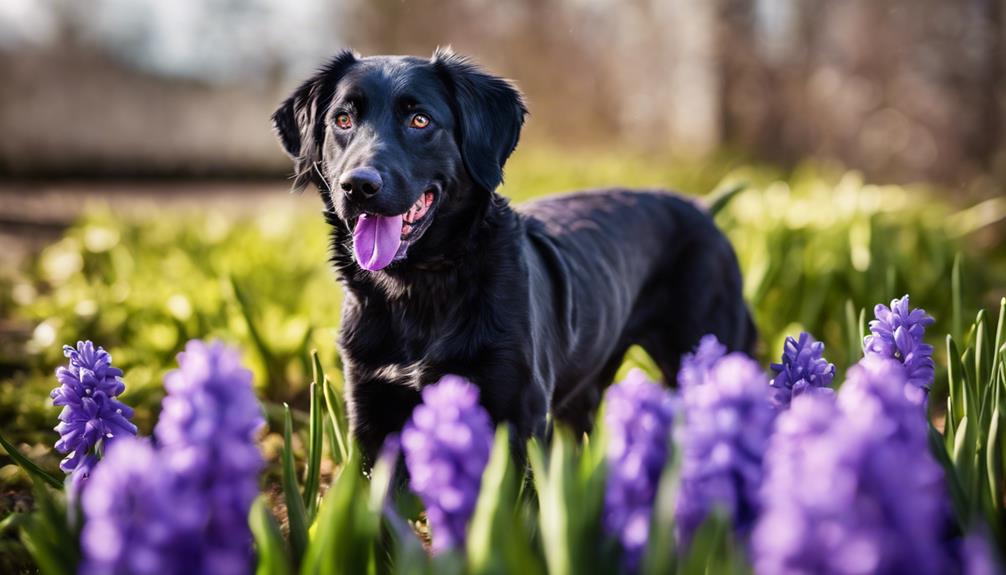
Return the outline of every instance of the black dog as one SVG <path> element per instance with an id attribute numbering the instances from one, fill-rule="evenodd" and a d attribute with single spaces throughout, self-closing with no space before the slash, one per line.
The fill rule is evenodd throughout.
<path id="1" fill-rule="evenodd" d="M 293 93 L 272 117 L 278 135 L 295 164 L 295 189 L 313 183 L 319 188 L 332 229 L 333 261 L 346 291 L 339 344 L 344 358 L 351 428 L 368 458 L 372 458 L 387 434 L 399 431 L 420 399 L 419 389 L 449 373 L 464 375 L 480 387 L 481 401 L 496 422 L 509 422 L 517 444 L 546 431 L 547 412 L 578 431 L 588 431 L 603 388 L 610 383 L 628 346 L 638 342 L 656 360 L 668 381 L 674 382 L 680 358 L 706 333 L 713 333 L 731 349 L 748 351 L 756 335 L 741 293 L 741 278 L 733 250 L 707 214 L 687 200 L 665 192 L 617 190 L 586 192 L 535 201 L 515 210 L 495 190 L 501 182 L 503 165 L 517 144 L 526 111 L 521 94 L 510 82 L 490 75 L 451 51 L 438 50 L 430 60 L 411 57 L 358 57 L 344 51 Z"/>

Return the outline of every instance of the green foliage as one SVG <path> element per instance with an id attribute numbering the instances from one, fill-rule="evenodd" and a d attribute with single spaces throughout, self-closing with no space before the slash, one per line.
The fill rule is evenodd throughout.
<path id="1" fill-rule="evenodd" d="M 128 389 L 121 399 L 137 408 L 136 420 L 142 431 L 150 429 L 162 394 L 161 380 L 188 338 L 221 338 L 245 350 L 244 362 L 254 371 L 256 384 L 267 399 L 275 402 L 294 401 L 305 407 L 311 365 L 307 351 L 315 347 L 328 363 L 335 357 L 334 330 L 338 324 L 341 293 L 327 268 L 327 229 L 320 216 L 286 208 L 264 211 L 259 215 L 228 218 L 212 213 L 178 213 L 167 218 L 155 213 L 131 221 L 100 211 L 88 216 L 19 272 L 10 289 L 19 302 L 10 320 L 24 323 L 32 337 L 26 342 L 16 342 L 25 352 L 4 359 L 11 367 L 0 369 L 0 419 L 13 422 L 10 440 L 37 442 L 52 435 L 41 430 L 52 427 L 52 410 L 46 408 L 54 368 L 63 361 L 60 345 L 88 338 L 107 348 L 124 371 Z"/>
<path id="2" fill-rule="evenodd" d="M 699 528 L 684 558 L 675 573 L 682 575 L 704 575 L 708 573 L 740 575 L 751 572 L 735 539 L 730 521 L 721 514 L 714 512 Z"/>
<path id="3" fill-rule="evenodd" d="M 312 537 L 304 556 L 301 569 L 301 575 L 316 574 L 325 575 L 374 573 L 376 569 L 375 545 L 379 532 L 379 514 L 369 507 L 365 487 L 365 479 L 360 470 L 358 461 L 352 460 L 339 474 L 322 503 Z"/>
<path id="4" fill-rule="evenodd" d="M 36 485 L 33 492 L 36 509 L 25 521 L 21 528 L 21 538 L 36 564 L 40 573 L 44 575 L 63 575 L 76 572 L 76 567 L 79 561 L 79 526 L 73 525 L 73 516 L 80 512 L 69 513 L 64 499 L 57 493 L 51 492 L 45 485 Z"/>
<path id="5" fill-rule="evenodd" d="M 951 226 L 953 209 L 935 199 L 927 189 L 864 184 L 855 172 L 834 180 L 808 167 L 796 171 L 788 180 L 765 183 L 758 173 L 740 169 L 730 176 L 759 182 L 734 198 L 717 219 L 731 239 L 745 274 L 745 295 L 755 313 L 756 322 L 773 358 L 785 335 L 807 330 L 827 344 L 829 358 L 840 365 L 859 356 L 861 338 L 851 328 L 860 308 L 872 313 L 872 306 L 911 293 L 913 306 L 926 308 L 937 320 L 933 333 L 945 333 L 952 329 L 953 304 L 946 296 L 956 254 L 967 247 L 959 237 L 961 230 Z M 972 306 L 989 286 L 990 267 L 970 270 L 965 300 Z M 845 318 L 834 312 L 847 309 Z"/>
<path id="6" fill-rule="evenodd" d="M 63 489 L 63 483 L 47 472 L 31 460 L 20 453 L 15 446 L 10 443 L 0 433 L 0 444 L 4 449 L 9 457 L 14 460 L 16 464 L 26 471 L 33 480 L 38 480 L 54 488 L 59 489 Z"/>
<path id="7" fill-rule="evenodd" d="M 544 569 L 531 542 L 531 537 L 520 510 L 521 497 L 520 490 L 524 478 L 521 470 L 516 469 L 511 458 L 509 432 L 506 426 L 500 426 L 497 430 L 491 457 L 483 476 L 479 499 L 471 522 L 467 544 L 467 556 L 468 572 L 475 574 L 541 573 Z"/>
<path id="8" fill-rule="evenodd" d="M 322 362 L 339 367 L 334 342 L 342 293 L 327 265 L 327 229 L 319 214 L 286 206 L 228 218 L 215 213 L 156 214 L 119 218 L 106 211 L 93 212 L 14 275 L 3 274 L 10 285 L 1 308 L 32 335 L 27 342 L 9 342 L 26 352 L 0 358 L 0 419 L 11 422 L 6 437 L 16 443 L 47 443 L 52 412 L 47 406 L 52 371 L 62 360 L 59 344 L 89 338 L 107 348 L 124 371 L 128 387 L 122 399 L 137 408 L 136 420 L 142 432 L 149 430 L 162 392 L 161 379 L 188 338 L 221 338 L 242 348 L 266 402 L 288 402 L 306 412 L 310 401 L 311 349 L 318 349 Z M 804 167 L 781 180 L 777 172 L 760 168 L 732 168 L 726 161 L 683 167 L 644 158 L 607 158 L 528 149 L 513 159 L 504 192 L 519 201 L 570 188 L 611 185 L 676 187 L 692 194 L 711 194 L 705 201 L 720 206 L 716 219 L 733 241 L 745 275 L 745 292 L 753 309 L 764 344 L 763 358 L 777 355 L 784 335 L 805 328 L 827 343 L 830 358 L 841 366 L 859 353 L 848 319 L 832 313 L 850 304 L 854 313 L 908 292 L 938 319 L 937 331 L 960 332 L 949 324 L 964 308 L 972 309 L 1006 264 L 1003 256 L 981 257 L 982 265 L 970 270 L 962 299 L 951 302 L 944 295 L 956 253 L 969 250 L 963 238 L 981 222 L 930 197 L 925 189 L 864 185 L 855 173 L 837 177 Z M 348 456 L 344 421 L 335 426 L 330 415 L 325 431 L 343 439 L 340 457 Z M 628 363 L 647 363 L 638 350 Z M 334 398 L 321 386 L 326 405 Z M 338 392 L 342 380 L 332 378 Z"/>
<path id="9" fill-rule="evenodd" d="M 558 429 L 548 447 L 532 443 L 527 451 L 534 478 L 510 459 L 507 431 L 498 432 L 465 549 L 430 558 L 422 545 L 427 535 L 416 500 L 398 486 L 391 463 L 380 461 L 369 478 L 362 474 L 341 397 L 341 365 L 334 346 L 341 292 L 326 265 L 327 231 L 318 213 L 275 208 L 257 215 L 224 218 L 214 214 L 154 215 L 131 220 L 93 212 L 15 275 L 4 275 L 0 298 L 0 317 L 27 326 L 26 352 L 0 357 L 0 410 L 7 458 L 29 471 L 36 484 L 35 512 L 9 514 L 0 521 L 0 545 L 9 544 L 13 532 L 23 538 L 43 572 L 68 572 L 77 559 L 75 528 L 67 522 L 63 495 L 42 485 L 62 486 L 52 473 L 58 460 L 51 450 L 56 410 L 47 404 L 53 369 L 63 360 L 58 344 L 88 338 L 107 348 L 125 370 L 126 402 L 136 407 L 141 433 L 149 432 L 162 394 L 161 379 L 188 338 L 220 337 L 243 348 L 274 428 L 284 431 L 263 441 L 272 462 L 265 481 L 283 486 L 276 511 L 285 506 L 285 539 L 265 498 L 258 499 L 250 516 L 261 573 L 583 573 L 615 571 L 619 550 L 600 530 L 604 483 L 603 428 L 585 441 Z M 733 169 L 726 161 L 685 169 L 645 159 L 607 160 L 545 151 L 516 156 L 504 192 L 520 200 L 563 189 L 609 185 L 674 186 L 694 194 L 722 190 L 704 201 L 717 207 L 717 221 L 730 236 L 745 274 L 745 290 L 763 338 L 762 356 L 777 356 L 783 337 L 805 328 L 827 344 L 828 358 L 842 368 L 860 359 L 870 306 L 911 292 L 913 305 L 925 307 L 939 321 L 930 334 L 946 333 L 946 395 L 933 393 L 931 446 L 948 473 L 948 485 L 962 528 L 986 523 L 1000 542 L 1006 541 L 1006 518 L 1002 500 L 1006 455 L 1006 339 L 1002 309 L 996 322 L 982 311 L 968 330 L 964 323 L 1003 271 L 1003 253 L 974 253 L 967 236 L 977 225 L 972 209 L 958 212 L 919 189 L 864 185 L 855 173 L 835 178 L 806 167 L 786 176 L 759 168 Z M 646 574 L 744 572 L 744 555 L 721 518 L 710 519 L 687 551 L 673 546 L 677 461 L 669 462 L 661 480 L 642 572 Z M 619 376 L 631 365 L 658 377 L 658 369 L 640 347 L 631 348 Z M 5 488 L 29 484 L 8 467 L 0 479 Z"/>
<path id="10" fill-rule="evenodd" d="M 948 377 L 948 394 L 944 419 L 943 443 L 934 448 L 940 458 L 953 464 L 947 470 L 953 488 L 961 492 L 954 497 L 958 515 L 965 526 L 977 522 L 985 522 L 1002 542 L 1006 539 L 1006 513 L 1003 506 L 1004 478 L 1006 471 L 1006 403 L 1006 298 L 1002 299 L 994 333 L 990 331 L 991 318 L 981 309 L 965 337 L 966 346 L 961 353 L 953 336 L 947 336 Z"/>
<path id="11" fill-rule="evenodd" d="M 290 541 L 294 560 L 299 563 L 299 559 L 304 556 L 307 545 L 309 523 L 305 503 L 298 484 L 292 447 L 293 424 L 289 406 L 285 405 L 284 430 L 284 444 L 282 460 L 283 475 L 282 482 L 290 532 Z M 313 497 L 317 494 L 307 494 L 309 498 Z"/>
<path id="12" fill-rule="evenodd" d="M 253 504 L 249 518 L 249 523 L 254 539 L 258 559 L 257 564 L 256 575 L 288 575 L 290 571 L 290 561 L 282 535 L 274 517 L 268 506 L 267 502 L 263 496 L 259 496 Z"/>
<path id="13" fill-rule="evenodd" d="M 539 529 L 549 574 L 562 575 L 595 571 L 606 572 L 615 568 L 617 555 L 614 542 L 598 545 L 605 540 L 600 519 L 604 496 L 605 473 L 602 429 L 593 440 L 579 445 L 565 429 L 555 428 L 548 453 L 536 442 L 532 441 L 527 449 L 537 496 Z"/>
<path id="14" fill-rule="evenodd" d="M 314 380 L 311 384 L 310 390 L 309 433 L 309 451 L 305 474 L 303 497 L 307 508 L 308 521 L 313 521 L 316 510 L 318 489 L 320 484 L 322 451 L 323 452 L 324 423 L 322 409 L 322 385 L 326 385 L 324 377 L 324 372 L 316 350 L 311 353 L 314 367 Z"/>
<path id="15" fill-rule="evenodd" d="M 662 473 L 655 500 L 650 529 L 650 537 L 640 571 L 645 575 L 657 575 L 674 572 L 678 557 L 678 551 L 676 543 L 674 517 L 676 508 L 679 485 L 680 452 L 674 449 Z"/>

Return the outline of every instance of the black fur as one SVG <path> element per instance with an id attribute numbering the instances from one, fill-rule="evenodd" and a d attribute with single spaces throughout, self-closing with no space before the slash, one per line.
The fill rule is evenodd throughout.
<path id="1" fill-rule="evenodd" d="M 517 144 L 526 109 L 518 89 L 448 51 L 438 50 L 430 61 L 406 56 L 358 58 L 345 51 L 296 91 L 272 117 L 281 141 L 295 163 L 295 186 L 318 185 L 332 230 L 332 258 L 346 291 L 339 345 L 344 359 L 351 426 L 367 457 L 372 459 L 387 434 L 399 431 L 420 399 L 419 389 L 448 373 L 463 375 L 480 387 L 481 400 L 495 421 L 510 423 L 516 447 L 531 436 L 545 434 L 547 412 L 579 431 L 588 431 L 604 387 L 609 384 L 628 346 L 638 342 L 655 358 L 668 381 L 674 382 L 681 355 L 691 350 L 703 333 L 714 333 L 731 349 L 749 351 L 756 335 L 741 293 L 741 279 L 733 250 L 707 214 L 687 200 L 663 191 L 600 190 L 538 200 L 514 210 L 497 192 L 505 162 Z M 431 223 L 402 259 L 371 273 L 358 267 L 352 252 L 352 227 L 360 213 L 400 214 L 429 189 L 437 193 Z M 385 184 L 373 198 L 350 200 L 336 184 L 345 171 L 364 166 L 378 169 Z M 408 125 L 417 110 L 431 118 L 429 127 L 418 131 Z M 336 127 L 333 117 L 347 112 L 354 122 L 350 130 Z"/>

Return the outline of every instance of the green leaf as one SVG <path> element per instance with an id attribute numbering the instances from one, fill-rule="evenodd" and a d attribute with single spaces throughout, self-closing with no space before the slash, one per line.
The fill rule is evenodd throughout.
<path id="1" fill-rule="evenodd" d="M 0 536 L 2 536 L 8 532 L 21 528 L 30 519 L 30 515 L 28 513 L 18 512 L 11 512 L 0 521 Z"/>
<path id="2" fill-rule="evenodd" d="M 254 316 L 253 305 L 250 297 L 236 277 L 232 274 L 229 278 L 233 293 L 242 317 L 245 322 L 249 335 L 256 350 L 259 354 L 266 369 L 268 377 L 267 387 L 272 391 L 274 387 L 281 384 L 284 380 L 283 369 L 275 354 L 263 336 Z"/>
<path id="3" fill-rule="evenodd" d="M 544 573 L 544 567 L 534 554 L 530 544 L 530 538 L 517 514 L 518 496 L 518 483 L 522 478 L 518 476 L 511 461 L 509 435 L 506 426 L 498 426 L 490 460 L 483 475 L 476 508 L 470 524 L 467 543 L 468 572 L 475 574 Z"/>
<path id="4" fill-rule="evenodd" d="M 1001 416 L 998 406 L 993 411 L 987 437 L 986 454 L 987 490 L 994 514 L 996 508 L 1001 507 L 1000 502 L 1002 481 L 1001 454 Z"/>
<path id="5" fill-rule="evenodd" d="M 338 449 L 338 441 L 334 427 L 334 425 L 328 417 L 323 419 L 325 433 L 329 447 L 329 451 L 332 461 L 337 464 L 341 463 L 343 461 L 341 453 Z"/>
<path id="6" fill-rule="evenodd" d="M 683 575 L 695 575 L 745 573 L 749 571 L 745 564 L 742 553 L 735 542 L 729 520 L 721 510 L 715 509 L 697 530 L 685 555 L 679 572 Z"/>
<path id="7" fill-rule="evenodd" d="M 727 206 L 734 197 L 748 187 L 748 183 L 742 181 L 722 187 L 709 194 L 707 201 L 708 211 L 710 215 L 714 217 Z"/>
<path id="8" fill-rule="evenodd" d="M 319 362 L 317 351 L 313 350 L 312 355 L 314 370 L 314 380 L 310 386 L 309 439 L 308 446 L 308 458 L 304 482 L 303 496 L 307 513 L 308 523 L 312 522 L 316 513 L 321 474 L 320 469 L 323 449 L 324 427 L 322 412 L 322 397 L 323 393 L 320 382 L 324 382 L 324 373 Z"/>
<path id="9" fill-rule="evenodd" d="M 848 354 L 847 365 L 853 365 L 862 357 L 862 334 L 859 329 L 855 307 L 851 299 L 846 301 L 845 308 L 845 326 L 846 330 Z"/>
<path id="10" fill-rule="evenodd" d="M 23 455 L 0 433 L 0 444 L 15 463 L 25 471 L 33 481 L 40 480 L 52 487 L 59 490 L 63 490 L 63 483 L 44 470 L 39 466 Z"/>
<path id="11" fill-rule="evenodd" d="M 945 450 L 950 450 L 953 448 L 957 426 L 959 425 L 954 416 L 955 410 L 952 400 L 948 396 L 947 401 L 947 405 L 944 423 L 944 431 L 942 437 Z"/>
<path id="12" fill-rule="evenodd" d="M 680 477 L 679 473 L 680 457 L 676 449 L 662 471 L 654 506 L 648 542 L 642 565 L 642 574 L 647 575 L 659 575 L 673 572 L 678 560 L 674 528 Z"/>
<path id="13" fill-rule="evenodd" d="M 377 567 L 374 550 L 378 543 L 380 515 L 370 509 L 364 481 L 358 460 L 354 458 L 345 465 L 322 501 L 314 533 L 304 557 L 301 575 L 330 575 L 343 574 L 352 575 L 374 573 Z"/>
<path id="14" fill-rule="evenodd" d="M 951 277 L 952 322 L 952 336 L 959 339 L 963 336 L 962 330 L 963 326 L 962 297 L 963 299 L 961 275 L 962 258 L 960 253 L 957 253 L 954 259 Z"/>
<path id="15" fill-rule="evenodd" d="M 861 337 L 859 345 L 860 353 L 862 353 L 863 343 L 863 339 L 864 335 L 868 332 L 867 328 L 866 309 L 864 308 L 860 308 L 858 320 L 859 326 L 859 333 Z"/>
<path id="16" fill-rule="evenodd" d="M 969 444 L 968 437 L 971 434 L 970 429 L 969 417 L 965 416 L 961 421 L 957 433 L 955 441 L 954 449 L 952 454 L 954 463 L 961 481 L 961 485 L 968 489 L 965 492 L 969 500 L 973 502 L 972 498 L 975 494 L 969 490 L 974 476 L 973 469 L 973 446 Z"/>
<path id="17" fill-rule="evenodd" d="M 946 340 L 947 348 L 947 356 L 948 384 L 949 396 L 952 402 L 955 427 L 959 426 L 961 420 L 965 415 L 967 403 L 967 388 L 966 375 L 958 349 L 952 337 L 948 335 Z"/>
<path id="18" fill-rule="evenodd" d="M 994 381 L 990 378 L 979 383 L 980 387 L 980 396 L 979 417 L 980 429 L 984 430 L 988 429 L 991 419 L 993 411 L 997 406 L 993 400 L 996 386 Z M 985 444 L 984 436 L 979 436 L 980 443 Z"/>
<path id="19" fill-rule="evenodd" d="M 257 557 L 257 564 L 256 575 L 288 575 L 290 571 L 289 557 L 280 530 L 264 496 L 260 495 L 253 504 L 249 517 L 249 524 L 255 542 Z"/>
<path id="20" fill-rule="evenodd" d="M 979 397 L 977 389 L 976 376 L 974 372 L 974 349 L 969 347 L 964 350 L 960 357 L 964 376 L 965 403 L 964 408 L 965 414 L 970 415 L 975 419 L 979 408 Z"/>
<path id="21" fill-rule="evenodd" d="M 528 445 L 528 456 L 538 497 L 540 528 L 548 570 L 551 575 L 572 575 L 573 571 L 571 553 L 568 543 L 566 507 L 562 495 L 563 472 L 565 466 L 558 462 L 564 457 L 565 441 L 558 437 L 554 437 L 552 450 L 550 456 L 550 467 L 546 467 L 544 454 L 537 441 L 532 440 Z"/>
<path id="22" fill-rule="evenodd" d="M 22 528 L 21 533 L 22 541 L 35 561 L 40 573 L 44 575 L 64 575 L 70 573 L 76 573 L 80 555 L 78 546 L 79 534 L 69 523 L 66 507 L 62 498 L 57 499 L 43 484 L 36 484 L 33 491 L 36 508 Z"/>
<path id="23" fill-rule="evenodd" d="M 994 339 L 993 349 L 992 366 L 991 372 L 993 379 L 997 374 L 998 369 L 1002 362 L 1002 348 L 1004 344 L 1004 338 L 1006 338 L 1006 297 L 1002 297 L 1000 303 L 1000 307 Z"/>
<path id="24" fill-rule="evenodd" d="M 383 455 L 378 458 L 370 472 L 370 482 L 369 503 L 371 512 L 377 515 L 381 515 L 385 506 L 395 478 L 395 473 L 398 462 L 398 454 L 397 449 L 393 457 L 387 455 Z"/>
<path id="25" fill-rule="evenodd" d="M 332 431 L 336 444 L 332 445 L 333 454 L 337 449 L 341 459 L 336 463 L 349 461 L 351 456 L 349 448 L 348 433 L 348 429 L 340 415 L 345 412 L 341 409 L 341 404 L 328 378 L 326 377 L 323 384 L 323 391 L 326 407 L 330 422 Z"/>
<path id="26" fill-rule="evenodd" d="M 945 442 L 933 425 L 928 423 L 928 439 L 931 452 L 944 471 L 953 506 L 958 523 L 962 528 L 970 524 L 970 510 L 967 497 L 955 467 L 945 446 Z"/>
<path id="27" fill-rule="evenodd" d="M 603 504 L 604 470 L 603 460 L 592 454 L 585 456 L 576 454 L 576 442 L 568 430 L 555 426 L 548 461 L 544 461 L 542 451 L 536 442 L 529 443 L 529 457 L 538 498 L 540 529 L 548 572 L 560 575 L 585 572 L 614 570 L 617 547 L 613 541 L 605 540 L 601 531 L 601 511 Z"/>
<path id="28" fill-rule="evenodd" d="M 864 337 L 867 332 L 866 327 L 866 312 L 865 308 L 859 308 L 858 315 L 853 300 L 846 300 L 845 311 L 845 328 L 848 348 L 847 365 L 852 365 L 858 362 L 863 356 Z"/>
<path id="29" fill-rule="evenodd" d="M 308 537 L 308 521 L 303 499 L 301 495 L 296 476 L 295 462 L 292 447 L 292 430 L 293 426 L 291 412 L 288 405 L 284 404 L 285 412 L 284 417 L 284 446 L 282 460 L 282 480 L 285 502 L 286 502 L 292 552 L 295 564 L 301 561 L 307 547 Z"/>
<path id="30" fill-rule="evenodd" d="M 976 321 L 976 338 L 974 347 L 975 353 L 974 359 L 975 363 L 975 369 L 974 369 L 976 389 L 980 392 L 985 384 L 989 379 L 991 368 L 991 353 L 989 349 L 989 334 L 987 324 L 985 320 L 985 309 L 979 311 L 978 318 Z"/>

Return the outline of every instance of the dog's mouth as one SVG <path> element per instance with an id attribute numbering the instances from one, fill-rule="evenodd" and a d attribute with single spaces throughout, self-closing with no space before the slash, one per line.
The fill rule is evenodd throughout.
<path id="1" fill-rule="evenodd" d="M 423 192 L 412 206 L 403 214 L 388 216 L 364 213 L 358 217 L 353 233 L 354 247 L 354 255 L 358 264 L 364 269 L 371 271 L 383 269 L 394 261 L 404 259 L 410 246 L 420 239 L 430 225 L 438 196 L 436 188 L 430 188 Z"/>

